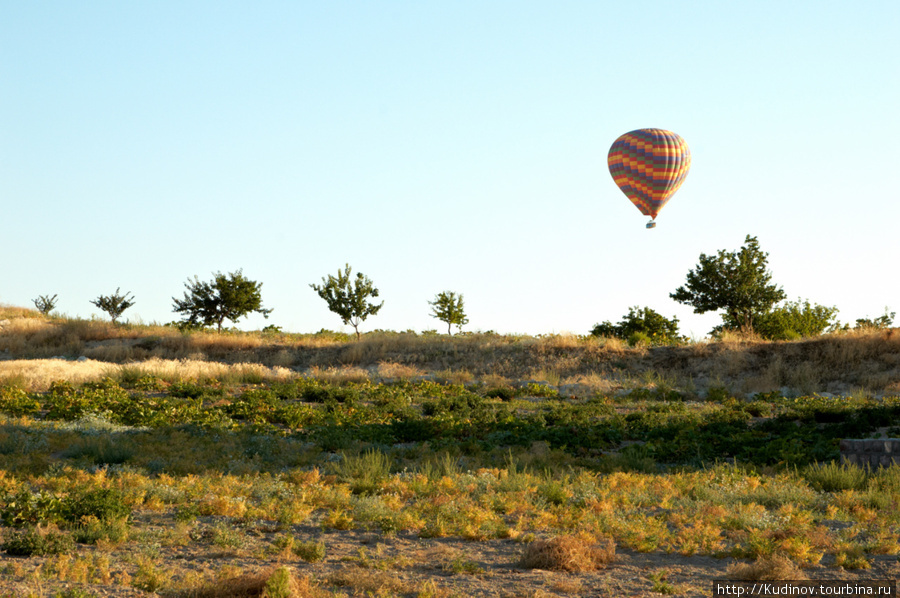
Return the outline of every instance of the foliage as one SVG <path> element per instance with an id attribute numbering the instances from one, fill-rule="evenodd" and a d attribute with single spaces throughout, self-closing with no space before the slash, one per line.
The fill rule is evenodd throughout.
<path id="1" fill-rule="evenodd" d="M 855 328 L 860 329 L 872 329 L 877 330 L 890 328 L 893 324 L 893 322 L 896 312 L 889 312 L 886 306 L 884 314 L 873 319 L 868 318 L 861 318 L 856 320 L 855 324 Z"/>
<path id="2" fill-rule="evenodd" d="M 791 340 L 800 338 L 817 336 L 836 326 L 836 315 L 839 310 L 835 307 L 828 307 L 816 304 L 812 306 L 808 300 L 802 302 L 798 299 L 794 302 L 788 301 L 783 305 L 775 308 L 768 312 L 757 315 L 754 326 L 755 331 L 765 339 L 774 340 Z"/>
<path id="3" fill-rule="evenodd" d="M 235 323 L 241 318 L 253 312 L 261 313 L 265 319 L 274 310 L 262 308 L 261 288 L 262 284 L 246 278 L 240 269 L 227 275 L 220 272 L 214 273 L 213 281 L 201 282 L 196 275 L 192 282 L 189 278 L 185 285 L 187 290 L 182 301 L 173 297 L 174 306 L 173 311 L 182 314 L 182 324 L 189 328 L 216 325 L 221 332 L 223 322 L 227 319 Z"/>
<path id="4" fill-rule="evenodd" d="M 311 288 L 327 303 L 329 310 L 338 315 L 344 324 L 353 325 L 358 340 L 360 338 L 359 325 L 371 315 L 376 315 L 383 305 L 383 301 L 376 305 L 368 301 L 369 297 L 376 298 L 380 295 L 378 289 L 374 287 L 373 281 L 360 272 L 357 273 L 355 279 L 351 280 L 351 267 L 346 263 L 344 271 L 338 270 L 337 276 L 328 275 L 327 279 L 323 277 L 321 285 L 310 284 Z"/>
<path id="5" fill-rule="evenodd" d="M 636 306 L 629 308 L 629 311 L 617 325 L 608 321 L 595 325 L 591 332 L 592 336 L 618 338 L 631 342 L 640 335 L 644 335 L 652 345 L 677 343 L 683 338 L 678 335 L 678 317 L 668 319 L 649 307 L 640 308 Z"/>
<path id="6" fill-rule="evenodd" d="M 122 296 L 118 287 L 115 293 L 109 296 L 100 295 L 97 299 L 91 300 L 90 302 L 109 315 L 112 322 L 116 322 L 119 317 L 129 308 L 135 304 L 133 297 L 129 298 L 129 292 Z"/>
<path id="7" fill-rule="evenodd" d="M 48 295 L 41 295 L 37 298 L 32 300 L 37 310 L 42 314 L 46 316 L 54 309 L 57 303 L 57 295 L 55 294 L 51 297 Z"/>
<path id="8" fill-rule="evenodd" d="M 828 492 L 839 492 L 845 490 L 861 490 L 865 488 L 868 477 L 866 470 L 852 464 L 840 464 L 832 461 L 825 464 L 814 463 L 806 467 L 802 472 L 803 477 L 807 479 L 811 486 L 818 490 Z"/>
<path id="9" fill-rule="evenodd" d="M 468 323 L 468 319 L 464 311 L 464 306 L 463 295 L 450 291 L 444 291 L 436 295 L 435 300 L 428 303 L 432 306 L 432 317 L 436 318 L 448 325 L 448 335 L 452 334 L 451 329 L 451 325 L 457 325 L 461 332 L 462 326 Z"/>
<path id="10" fill-rule="evenodd" d="M 28 527 L 29 528 L 13 532 L 7 536 L 0 548 L 4 550 L 11 556 L 38 556 L 64 554 L 74 551 L 75 545 L 74 541 L 70 534 L 51 528 Z"/>
<path id="11" fill-rule="evenodd" d="M 756 237 L 747 235 L 744 246 L 737 252 L 728 252 L 720 249 L 715 257 L 701 253 L 697 267 L 688 272 L 686 285 L 679 288 L 669 296 L 678 302 L 690 305 L 694 308 L 694 313 L 705 313 L 711 311 L 724 310 L 723 321 L 726 327 L 736 327 L 746 330 L 754 330 L 755 318 L 767 312 L 778 302 L 786 298 L 782 288 L 770 283 L 772 275 L 767 269 L 768 254 L 761 251 Z"/>

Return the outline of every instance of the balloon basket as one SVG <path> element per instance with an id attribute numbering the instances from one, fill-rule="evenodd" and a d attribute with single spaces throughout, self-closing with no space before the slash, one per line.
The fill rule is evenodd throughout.
<path id="1" fill-rule="evenodd" d="M 655 228 L 657 223 L 655 221 L 651 221 L 646 224 L 646 228 L 649 229 Z"/>

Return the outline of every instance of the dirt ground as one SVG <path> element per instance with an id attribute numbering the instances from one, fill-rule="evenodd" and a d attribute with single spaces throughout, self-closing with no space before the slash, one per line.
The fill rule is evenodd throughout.
<path id="1" fill-rule="evenodd" d="M 310 526 L 299 530 L 297 536 L 324 541 L 327 547 L 326 557 L 318 563 L 306 563 L 292 554 L 261 557 L 262 547 L 271 544 L 273 530 L 259 529 L 249 534 L 252 538 L 245 547 L 235 551 L 197 542 L 159 549 L 157 565 L 170 573 L 173 583 L 190 571 L 200 573 L 221 570 L 224 566 L 233 571 L 249 572 L 282 565 L 292 568 L 297 577 L 311 576 L 321 588 L 340 596 L 439 596 L 516 598 L 585 597 L 657 597 L 663 595 L 694 597 L 712 596 L 713 579 L 727 579 L 726 569 L 736 559 L 659 553 L 639 553 L 618 548 L 614 562 L 601 570 L 588 573 L 572 573 L 520 568 L 519 563 L 525 544 L 512 540 L 469 541 L 451 538 L 419 538 L 413 534 L 384 535 L 365 531 L 326 531 Z M 50 598 L 61 589 L 78 588 L 104 598 L 148 597 L 154 594 L 120 585 L 81 584 L 47 579 L 14 580 L 0 572 L 0 587 L 26 597 L 29 593 Z M 850 571 L 820 564 L 802 571 L 809 579 L 857 581 L 900 578 L 900 564 L 896 555 L 873 556 L 871 570 Z M 17 559 L 0 556 L 0 571 Z M 126 562 L 133 560 L 128 554 L 117 554 L 112 558 Z M 27 569 L 33 569 L 39 559 L 31 558 Z M 141 550 L 130 543 L 128 550 Z M 162 590 L 160 596 L 173 595 Z"/>

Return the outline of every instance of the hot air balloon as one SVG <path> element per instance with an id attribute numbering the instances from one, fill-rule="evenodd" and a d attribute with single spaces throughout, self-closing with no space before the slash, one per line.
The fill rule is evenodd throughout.
<path id="1" fill-rule="evenodd" d="M 621 190 L 642 213 L 651 217 L 651 221 L 646 224 L 647 228 L 654 228 L 656 224 L 655 219 L 659 212 L 672 196 L 681 186 L 690 168 L 691 160 L 690 150 L 684 140 L 678 135 L 667 130 L 649 128 L 635 130 L 624 134 L 613 143 L 608 155 L 608 167 L 615 182 Z"/>

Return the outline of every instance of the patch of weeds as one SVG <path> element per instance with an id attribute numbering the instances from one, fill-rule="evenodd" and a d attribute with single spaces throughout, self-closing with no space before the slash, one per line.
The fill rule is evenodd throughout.
<path id="1" fill-rule="evenodd" d="M 332 470 L 341 482 L 349 484 L 351 491 L 355 494 L 360 494 L 364 495 L 377 493 L 390 474 L 391 460 L 385 454 L 375 450 L 370 450 L 358 455 L 344 455 L 340 461 L 332 465 Z"/>
<path id="2" fill-rule="evenodd" d="M 867 558 L 862 547 L 853 545 L 845 545 L 835 554 L 835 566 L 853 570 L 867 570 L 871 568 L 871 563 Z"/>
<path id="3" fill-rule="evenodd" d="M 86 437 L 66 449 L 62 453 L 63 458 L 76 459 L 85 457 L 95 464 L 100 465 L 116 465 L 126 463 L 134 457 L 134 449 L 123 442 L 118 442 L 107 436 L 102 437 Z"/>
<path id="4" fill-rule="evenodd" d="M 176 507 L 174 514 L 174 518 L 177 522 L 191 524 L 197 520 L 201 514 L 201 510 L 199 505 L 195 503 Z"/>
<path id="5" fill-rule="evenodd" d="M 462 555 L 459 555 L 449 560 L 442 565 L 442 569 L 445 573 L 456 574 L 479 575 L 484 573 L 485 569 L 477 564 L 476 562 L 469 559 Z"/>
<path id="6" fill-rule="evenodd" d="M 84 517 L 78 525 L 74 527 L 72 532 L 75 540 L 80 543 L 95 545 L 102 541 L 113 544 L 119 544 L 127 540 L 129 533 L 129 526 L 125 518 L 109 519 L 102 520 L 92 516 L 90 517 Z"/>
<path id="7" fill-rule="evenodd" d="M 648 575 L 649 580 L 653 582 L 653 585 L 651 591 L 657 593 L 667 595 L 672 595 L 677 593 L 676 587 L 667 581 L 668 571 L 664 570 L 660 570 L 656 572 Z"/>
<path id="8" fill-rule="evenodd" d="M 310 563 L 318 562 L 324 559 L 326 554 L 326 547 L 324 542 L 306 541 L 308 542 L 294 542 L 291 549 L 294 554 L 303 560 Z"/>
<path id="9" fill-rule="evenodd" d="M 820 491 L 831 492 L 837 492 L 845 490 L 860 490 L 865 488 L 868 478 L 868 471 L 853 464 L 839 464 L 832 461 L 823 465 L 815 463 L 804 468 L 801 474 L 809 483 L 812 487 Z"/>

